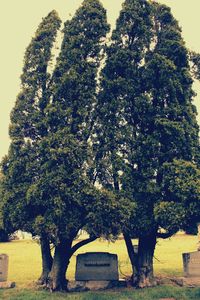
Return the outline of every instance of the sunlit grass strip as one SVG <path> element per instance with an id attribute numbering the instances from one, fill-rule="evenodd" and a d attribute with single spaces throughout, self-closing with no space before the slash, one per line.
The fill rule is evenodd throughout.
<path id="1" fill-rule="evenodd" d="M 33 282 L 37 280 L 41 271 L 41 261 L 40 248 L 36 241 L 27 240 L 25 241 L 15 241 L 8 243 L 0 243 L 0 253 L 5 253 L 9 255 L 9 280 L 15 281 L 19 288 L 29 288 L 33 286 Z M 181 235 L 176 235 L 176 236 L 166 240 L 159 240 L 157 244 L 154 263 L 156 275 L 171 276 L 180 276 L 183 274 L 182 259 L 182 253 L 186 252 L 195 251 L 197 247 L 197 236 Z M 119 259 L 119 263 L 120 275 L 122 278 L 131 274 L 131 268 L 126 249 L 125 244 L 123 240 L 119 240 L 114 243 L 109 243 L 103 240 L 99 240 L 81 248 L 81 251 L 76 252 L 71 260 L 67 276 L 70 279 L 74 279 L 76 255 L 83 252 L 104 251 L 117 254 Z M 134 244 L 138 243 L 134 240 Z"/>

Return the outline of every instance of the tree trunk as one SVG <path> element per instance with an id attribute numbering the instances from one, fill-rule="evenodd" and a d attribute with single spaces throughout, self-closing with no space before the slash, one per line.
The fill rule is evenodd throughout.
<path id="1" fill-rule="evenodd" d="M 41 285 L 46 284 L 47 284 L 48 280 L 48 277 L 52 267 L 53 258 L 52 258 L 50 246 L 49 241 L 45 236 L 41 236 L 40 241 L 41 250 L 42 262 L 42 273 L 37 283 Z"/>
<path id="2" fill-rule="evenodd" d="M 137 272 L 134 277 L 134 281 L 133 283 L 135 287 L 141 288 L 153 286 L 157 285 L 156 284 L 153 271 L 153 260 L 154 252 L 156 244 L 156 234 L 151 234 L 147 236 L 141 236 L 139 239 L 138 255 L 138 259 L 136 269 L 137 267 Z"/>
<path id="3" fill-rule="evenodd" d="M 68 240 L 61 240 L 59 244 L 55 247 L 55 251 L 51 271 L 49 275 L 48 283 L 48 287 L 49 287 L 51 291 L 65 291 L 67 290 L 67 286 L 66 273 L 70 260 L 71 256 L 71 250 L 72 242 Z"/>

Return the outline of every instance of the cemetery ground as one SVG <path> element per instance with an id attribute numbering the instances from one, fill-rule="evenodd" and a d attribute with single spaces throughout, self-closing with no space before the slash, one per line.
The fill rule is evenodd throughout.
<path id="1" fill-rule="evenodd" d="M 151 300 L 163 298 L 173 298 L 177 300 L 187 300 L 200 299 L 200 288 L 190 288 L 180 287 L 171 283 L 170 278 L 183 276 L 182 257 L 182 253 L 187 252 L 196 251 L 197 247 L 197 236 L 179 234 L 167 240 L 158 240 L 155 255 L 155 275 L 160 278 L 165 278 L 164 283 L 154 288 L 150 288 L 142 290 L 135 290 L 130 287 L 123 289 L 116 289 L 105 291 L 77 293 L 66 294 L 64 293 L 56 293 L 52 294 L 48 291 L 43 290 L 34 284 L 41 272 L 41 265 L 40 248 L 36 241 L 29 240 L 15 241 L 8 243 L 0 243 L 0 252 L 5 253 L 9 255 L 9 269 L 8 280 L 17 282 L 15 289 L 0 290 L 0 299 L 25 300 L 61 299 L 74 300 L 107 300 L 111 299 L 134 300 Z M 67 276 L 70 281 L 74 279 L 76 256 L 79 253 L 99 251 L 114 253 L 118 254 L 120 278 L 126 278 L 131 272 L 131 268 L 123 239 L 121 239 L 113 243 L 107 241 L 99 240 L 81 248 L 72 258 Z"/>

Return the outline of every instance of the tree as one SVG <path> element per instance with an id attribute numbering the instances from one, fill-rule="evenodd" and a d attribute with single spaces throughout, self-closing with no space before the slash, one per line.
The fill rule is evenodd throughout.
<path id="1" fill-rule="evenodd" d="M 60 53 L 53 74 L 49 79 L 48 90 L 42 87 L 36 95 L 36 102 L 32 101 L 34 95 L 28 93 L 34 89 L 35 78 L 31 79 L 27 76 L 21 77 L 31 86 L 28 92 L 27 99 L 23 97 L 18 101 L 11 120 L 16 121 L 11 130 L 12 135 L 23 133 L 20 137 L 11 144 L 8 160 L 3 163 L 3 169 L 6 177 L 5 186 L 5 198 L 7 197 L 5 213 L 9 215 L 8 221 L 13 225 L 28 227 L 36 234 L 46 238 L 41 240 L 41 246 L 45 249 L 43 263 L 50 262 L 47 266 L 44 266 L 42 280 L 53 290 L 60 290 L 67 289 L 66 271 L 71 257 L 77 249 L 101 235 L 109 238 L 118 234 L 120 225 L 128 214 L 124 198 L 120 206 L 121 201 L 110 192 L 97 190 L 89 181 L 86 175 L 89 167 L 89 159 L 91 150 L 90 135 L 93 123 L 93 114 L 96 98 L 98 74 L 104 41 L 109 27 L 106 22 L 106 12 L 98 1 L 92 1 L 86 0 L 82 5 L 71 20 L 66 22 L 63 31 L 64 35 Z M 91 234 L 90 239 L 72 245 L 80 229 L 85 226 Z M 49 249 L 49 241 L 54 244 L 55 250 L 53 260 Z M 14 205 L 18 206 L 18 211 L 11 211 Z M 23 220 L 17 213 L 23 213 Z M 28 111 L 24 111 L 24 107 L 28 107 Z M 37 68 L 39 73 L 43 68 Z M 32 75 L 32 65 L 30 69 Z M 95 219 L 99 221 L 97 225 Z M 115 221 L 119 218 L 120 222 Z"/>
<path id="2" fill-rule="evenodd" d="M 144 0 L 126 0 L 117 22 L 116 30 L 112 34 L 111 44 L 107 51 L 107 58 L 101 77 L 101 89 L 97 111 L 97 123 L 94 138 L 96 142 L 96 165 L 94 169 L 95 175 L 103 186 L 114 190 L 116 194 L 124 196 L 134 203 L 131 221 L 124 230 L 124 236 L 133 270 L 132 283 L 138 287 L 149 286 L 155 284 L 153 273 L 153 256 L 158 236 L 165 238 L 170 236 L 183 226 L 188 206 L 183 203 L 182 198 L 170 197 L 164 183 L 164 167 L 166 163 L 173 165 L 175 160 L 183 164 L 183 160 L 196 164 L 198 155 L 198 126 L 196 120 L 196 109 L 192 103 L 193 94 L 192 87 L 192 82 L 188 60 L 188 54 L 181 36 L 181 31 L 177 22 L 173 17 L 168 7 Z M 138 254 L 135 254 L 131 239 L 136 236 L 139 240 Z M 162 211 L 166 224 L 157 215 Z M 177 216 L 172 221 L 172 216 Z M 161 228 L 166 231 L 161 233 Z"/>
<path id="3" fill-rule="evenodd" d="M 31 209 L 33 209 L 26 200 L 26 193 L 29 187 L 38 177 L 40 173 L 38 151 L 36 144 L 40 140 L 47 134 L 47 130 L 45 126 L 45 109 L 49 95 L 49 87 L 51 83 L 51 75 L 49 69 L 52 62 L 52 51 L 58 30 L 61 22 L 56 11 L 52 11 L 43 19 L 25 52 L 23 72 L 21 78 L 21 90 L 17 98 L 14 109 L 12 110 L 11 117 L 10 133 L 11 143 L 8 155 L 2 160 L 2 171 L 4 176 L 3 180 L 4 216 L 4 222 L 7 229 L 14 231 L 19 229 L 28 231 L 35 235 L 36 233 L 33 229 L 33 215 L 38 212 Z M 43 262 L 43 270 L 41 278 L 45 277 L 47 272 L 51 269 L 52 260 L 50 251 L 49 242 L 42 233 L 40 237 Z"/>
<path id="4" fill-rule="evenodd" d="M 82 5 L 77 11 L 73 18 L 65 23 L 63 31 L 64 35 L 60 53 L 53 74 L 51 88 L 52 95 L 49 99 L 48 105 L 46 109 L 46 114 L 48 135 L 37 145 L 40 147 L 41 167 L 41 175 L 39 179 L 30 189 L 28 194 L 33 203 L 36 198 L 42 207 L 40 214 L 36 217 L 36 224 L 37 230 L 44 229 L 55 246 L 55 250 L 52 268 L 49 277 L 49 285 L 52 290 L 67 289 L 67 282 L 65 278 L 65 274 L 71 257 L 74 252 L 72 244 L 77 235 L 79 230 L 87 223 L 87 217 L 92 204 L 95 200 L 95 191 L 89 183 L 85 175 L 85 169 L 87 164 L 89 147 L 88 140 L 90 134 L 91 120 L 91 114 L 95 103 L 96 83 L 100 57 L 100 52 L 102 48 L 102 43 L 109 28 L 106 22 L 106 12 L 98 1 L 84 1 Z M 95 237 L 91 237 L 87 242 L 92 241 Z M 47 194 L 49 197 L 47 201 Z"/>
<path id="5" fill-rule="evenodd" d="M 144 62 L 152 37 L 152 32 L 151 7 L 147 1 L 125 1 L 117 21 L 116 30 L 112 33 L 111 45 L 107 50 L 107 59 L 101 77 L 101 90 L 98 98 L 97 117 L 97 124 L 95 128 L 94 141 L 96 140 L 96 166 L 94 173 L 102 185 L 113 190 L 118 194 L 124 193 L 126 179 L 128 184 L 130 180 L 127 175 L 129 170 L 135 171 L 137 156 L 136 150 L 139 131 L 142 124 L 146 124 L 148 121 L 143 114 L 149 110 L 149 106 L 145 92 L 143 79 L 144 67 Z M 134 275 L 135 273 L 136 260 L 131 241 L 132 233 L 124 229 L 124 235 L 128 251 L 132 264 Z M 136 203 L 133 193 L 128 194 L 126 189 L 126 195 L 130 199 L 130 203 Z M 132 212 L 132 216 L 133 228 L 138 218 L 134 219 L 136 206 Z"/>

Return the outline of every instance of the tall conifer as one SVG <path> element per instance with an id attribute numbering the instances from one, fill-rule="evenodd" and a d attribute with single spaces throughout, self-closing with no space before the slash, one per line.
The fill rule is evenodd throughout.
<path id="1" fill-rule="evenodd" d="M 14 231 L 19 229 L 30 232 L 34 235 L 37 234 L 33 225 L 35 216 L 40 210 L 39 204 L 28 203 L 26 194 L 31 184 L 37 181 L 40 175 L 40 164 L 39 151 L 37 144 L 47 133 L 45 118 L 45 109 L 48 101 L 51 78 L 50 70 L 52 61 L 52 53 L 58 30 L 61 22 L 56 11 L 52 11 L 43 19 L 25 52 L 23 72 L 21 76 L 21 91 L 17 97 L 15 105 L 11 113 L 10 135 L 11 143 L 8 154 L 2 161 L 3 180 L 4 224 L 9 230 Z M 43 280 L 51 269 L 52 259 L 50 251 L 49 242 L 45 234 L 40 233 L 42 256 L 43 271 L 40 279 Z"/>
<path id="2" fill-rule="evenodd" d="M 92 116 L 96 99 L 98 73 L 103 45 L 109 27 L 106 21 L 106 11 L 98 1 L 85 0 L 70 21 L 65 22 L 61 48 L 52 77 L 48 104 L 45 110 L 45 116 L 47 135 L 36 144 L 40 152 L 40 175 L 37 181 L 30 188 L 27 194 L 30 203 L 39 203 L 41 210 L 35 220 L 35 226 L 39 232 L 44 230 L 55 246 L 55 250 L 52 267 L 48 280 L 48 286 L 53 290 L 67 289 L 67 282 L 65 276 L 71 257 L 78 248 L 94 239 L 94 235 L 83 243 L 78 243 L 74 248 L 72 244 L 78 233 L 88 222 L 92 213 L 92 208 L 99 198 L 98 193 L 89 182 L 86 176 L 90 151 L 90 145 L 88 141 L 92 125 Z"/>
<path id="3" fill-rule="evenodd" d="M 96 166 L 94 173 L 102 185 L 113 190 L 119 195 L 124 195 L 137 205 L 132 212 L 132 220 L 123 231 L 129 255 L 133 268 L 133 284 L 139 287 L 151 286 L 155 283 L 153 272 L 153 256 L 157 238 L 170 236 L 183 226 L 187 208 L 181 198 L 169 197 L 168 190 L 165 184 L 166 164 L 174 165 L 177 159 L 182 165 L 184 160 L 196 164 L 198 153 L 198 126 L 196 120 L 196 109 L 192 102 L 194 94 L 192 90 L 192 80 L 189 67 L 187 50 L 181 36 L 181 31 L 169 8 L 163 5 L 144 0 L 126 0 L 118 18 L 116 29 L 112 35 L 111 45 L 108 49 L 106 63 L 102 72 L 101 87 L 97 111 L 98 116 L 94 140 L 97 139 Z M 134 236 L 139 239 L 138 254 L 135 253 L 131 240 Z M 160 217 L 162 213 L 167 223 L 161 222 L 161 218 L 157 216 L 158 210 Z M 160 232 L 161 226 L 165 231 L 165 235 Z M 172 215 L 176 216 L 172 222 Z"/>

